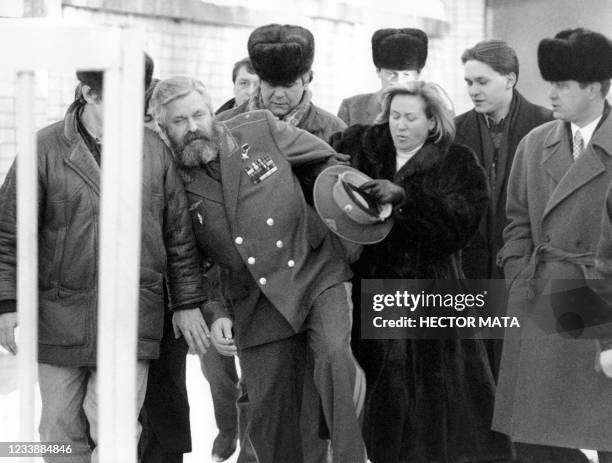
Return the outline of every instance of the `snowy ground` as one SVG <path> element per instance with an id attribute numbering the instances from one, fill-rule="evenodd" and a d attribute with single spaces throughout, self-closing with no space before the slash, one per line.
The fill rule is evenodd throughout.
<path id="1" fill-rule="evenodd" d="M 210 389 L 201 372 L 198 357 L 189 355 L 187 363 L 187 380 L 191 413 L 192 442 L 193 450 L 190 454 L 185 454 L 184 463 L 206 463 L 212 461 L 210 454 L 213 440 L 217 432 L 214 420 Z M 16 358 L 3 353 L 0 347 L 0 442 L 13 441 L 18 440 L 19 394 L 17 390 L 17 367 Z M 40 400 L 37 396 L 36 408 L 37 412 L 36 423 L 38 423 L 40 411 Z M 593 463 L 597 461 L 595 452 L 585 451 Z M 237 453 L 226 462 L 231 463 L 236 463 Z M 15 463 L 24 463 L 23 458 L 15 459 Z M 11 461 L 0 457 L 0 463 Z"/>

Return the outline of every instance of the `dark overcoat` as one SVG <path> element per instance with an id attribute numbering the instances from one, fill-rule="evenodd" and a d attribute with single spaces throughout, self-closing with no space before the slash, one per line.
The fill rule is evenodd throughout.
<path id="1" fill-rule="evenodd" d="M 552 111 L 533 104 L 528 101 L 519 93 L 515 91 L 509 115 L 508 125 L 499 150 L 499 155 L 497 163 L 496 184 L 492 194 L 490 206 L 480 223 L 478 231 L 462 253 L 463 270 L 467 278 L 503 278 L 503 272 L 496 264 L 496 255 L 503 245 L 502 232 L 507 223 L 505 212 L 507 181 L 516 149 L 521 139 L 533 128 L 552 120 Z M 482 166 L 486 166 L 483 143 L 483 135 L 479 121 L 482 116 L 473 109 L 456 117 L 456 135 L 455 142 L 470 147 L 476 154 Z"/>
<path id="2" fill-rule="evenodd" d="M 342 101 L 338 112 L 338 116 L 347 126 L 358 125 L 372 125 L 376 116 L 381 112 L 380 91 L 374 93 L 360 94 L 347 98 Z"/>
<path id="3" fill-rule="evenodd" d="M 354 351 L 366 373 L 368 385 L 364 431 L 369 458 L 375 463 L 405 463 L 458 462 L 505 458 L 510 453 L 508 441 L 501 435 L 490 431 L 494 394 L 494 384 L 483 343 L 477 340 L 358 340 L 359 331 L 354 332 Z M 396 222 L 389 236 L 382 242 L 365 248 L 360 258 L 355 264 L 355 320 L 359 320 L 359 278 L 385 278 L 456 279 L 461 277 L 458 253 L 474 234 L 488 201 L 488 191 L 485 176 L 472 151 L 464 146 L 452 145 L 446 153 L 429 141 L 396 173 L 396 153 L 387 124 L 372 126 L 354 126 L 332 138 L 332 144 L 337 151 L 351 154 L 353 166 L 374 178 L 391 180 L 405 189 L 407 201 L 394 214 Z"/>

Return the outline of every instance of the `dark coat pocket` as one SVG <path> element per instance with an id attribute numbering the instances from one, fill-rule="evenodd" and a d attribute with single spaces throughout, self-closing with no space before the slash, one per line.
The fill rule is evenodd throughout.
<path id="1" fill-rule="evenodd" d="M 157 341 L 161 340 L 163 332 L 164 303 L 163 290 L 163 278 L 161 274 L 151 270 L 141 268 L 141 276 L 139 296 L 139 310 L 138 329 L 139 339 L 144 340 L 152 340 Z"/>
<path id="2" fill-rule="evenodd" d="M 41 344 L 47 345 L 68 347 L 85 345 L 88 340 L 86 324 L 87 314 L 94 309 L 90 305 L 90 296 L 89 292 L 67 290 L 62 288 L 54 288 L 41 292 L 39 298 L 39 340 Z"/>

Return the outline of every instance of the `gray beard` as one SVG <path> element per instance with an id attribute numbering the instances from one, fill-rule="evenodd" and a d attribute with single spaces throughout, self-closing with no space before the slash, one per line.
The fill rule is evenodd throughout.
<path id="1" fill-rule="evenodd" d="M 180 147 L 173 149 L 174 156 L 179 165 L 184 168 L 197 168 L 205 165 L 217 158 L 219 150 L 218 144 L 213 140 L 205 140 L 200 138 L 195 140 L 194 140 L 182 148 Z"/>

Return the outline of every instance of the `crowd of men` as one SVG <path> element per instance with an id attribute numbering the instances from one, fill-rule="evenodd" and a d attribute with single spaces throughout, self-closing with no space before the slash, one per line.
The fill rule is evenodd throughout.
<path id="1" fill-rule="evenodd" d="M 139 451 L 142 462 L 180 462 L 191 445 L 185 373 L 186 352 L 197 353 L 211 388 L 218 433 L 212 451 L 215 462 L 228 459 L 240 444 L 239 462 L 365 463 L 369 457 L 360 431 L 366 386 L 363 372 L 351 352 L 352 308 L 350 281 L 354 249 L 329 231 L 312 207 L 312 188 L 318 174 L 329 166 L 346 163 L 348 156 L 335 152 L 328 144 L 331 136 L 355 124 L 372 124 L 381 109 L 381 93 L 387 87 L 419 79 L 428 57 L 428 36 L 413 28 L 376 30 L 372 38 L 373 64 L 382 86 L 377 92 L 344 98 L 336 116 L 315 105 L 311 89 L 315 37 L 304 27 L 271 24 L 254 30 L 247 41 L 248 57 L 237 62 L 233 69 L 234 97 L 215 111 L 207 88 L 196 77 L 178 76 L 152 82 L 153 62 L 147 60 L 145 121 L 156 130 L 144 129 L 143 223 L 138 344 L 137 405 L 143 431 Z M 513 47 L 500 40 L 485 40 L 464 51 L 460 58 L 473 109 L 456 117 L 456 142 L 472 149 L 488 178 L 490 201 L 477 234 L 462 252 L 463 273 L 470 279 L 506 278 L 511 298 L 528 298 L 534 278 L 586 279 L 610 275 L 612 232 L 612 122 L 606 98 L 612 76 L 612 42 L 600 33 L 572 28 L 538 44 L 538 63 L 543 79 L 548 82 L 552 110 L 532 104 L 516 90 L 520 65 Z M 92 448 L 92 452 L 69 461 L 95 461 L 97 433 L 96 364 L 98 227 L 104 91 L 101 72 L 78 71 L 79 90 L 64 119 L 38 132 L 39 188 L 39 379 L 42 401 L 40 436 L 44 442 L 71 442 Z M 603 330 L 596 339 L 549 339 L 512 337 L 487 343 L 488 355 L 498 387 L 492 429 L 508 435 L 516 452 L 507 462 L 586 462 L 579 448 L 597 449 L 600 463 L 612 462 L 612 384 L 605 361 L 610 335 Z M 0 190 L 0 345 L 16 354 L 16 178 L 13 164 Z M 235 355 L 240 363 L 242 378 L 236 373 Z"/>

